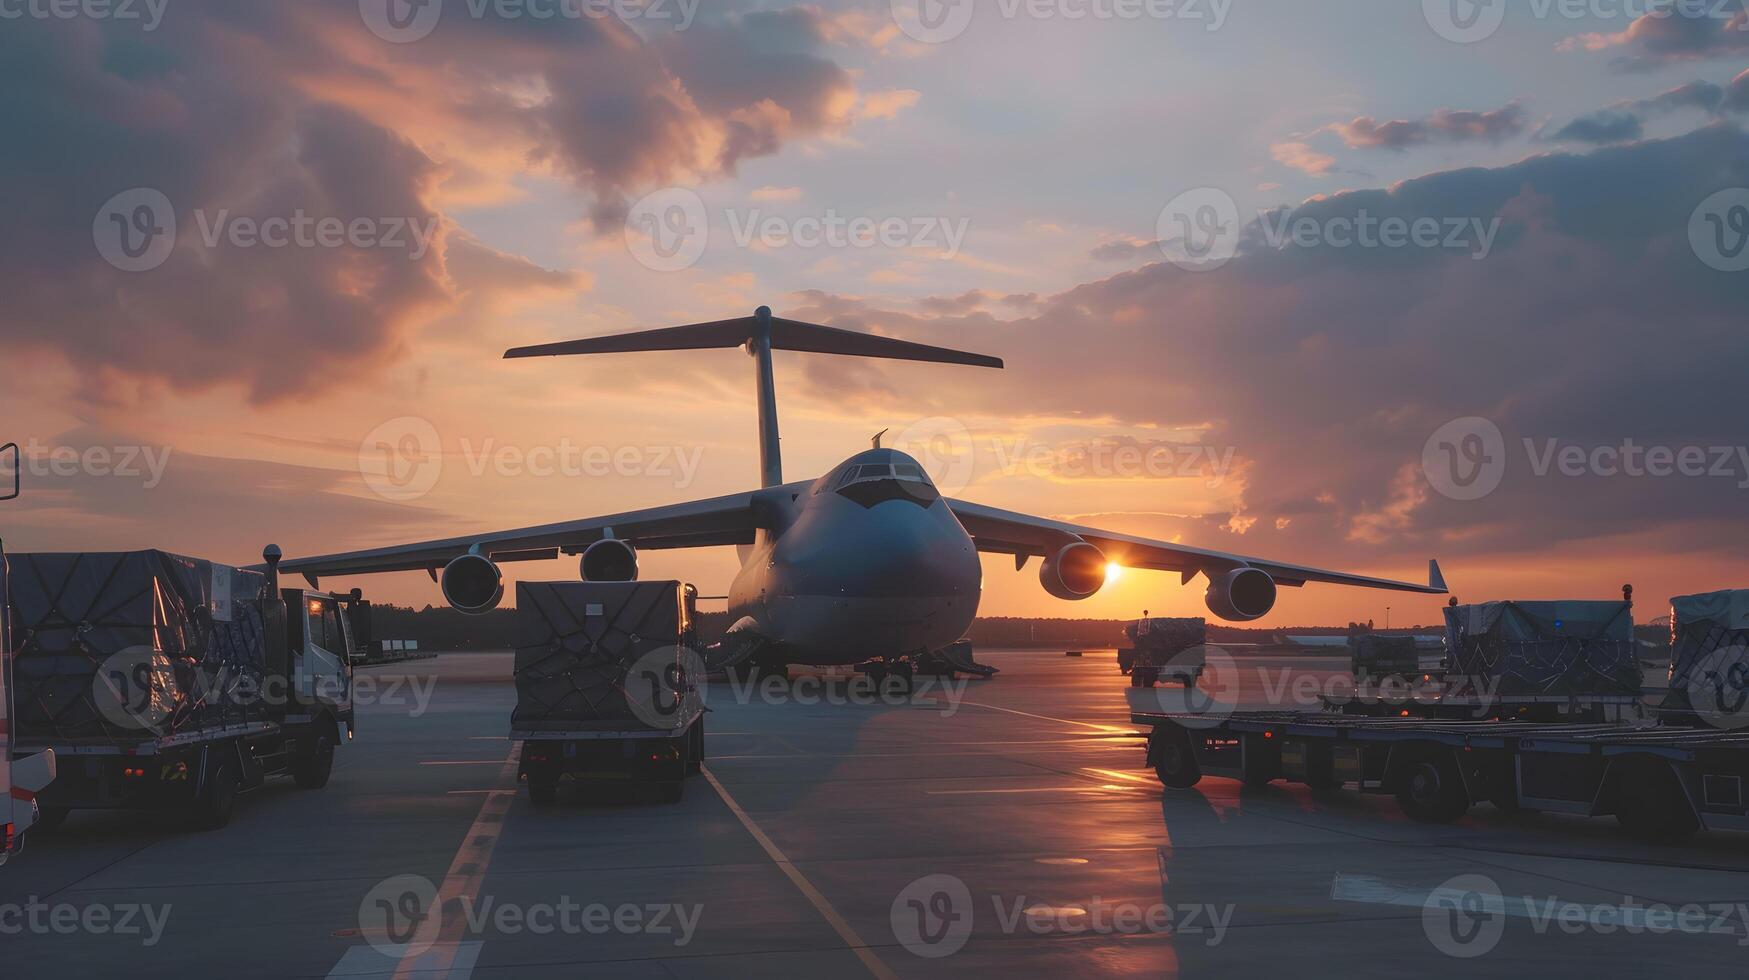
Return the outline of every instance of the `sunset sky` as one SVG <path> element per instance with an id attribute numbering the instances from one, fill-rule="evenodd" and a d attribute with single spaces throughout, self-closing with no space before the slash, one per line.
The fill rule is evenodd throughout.
<path id="1" fill-rule="evenodd" d="M 973 501 L 1243 554 L 1419 581 L 1436 555 L 1459 599 L 1609 597 L 1634 582 L 1649 620 L 1672 594 L 1741 586 L 1749 483 L 1749 14 L 1740 0 L 1646 13 L 1643 3 L 1506 4 L 1503 22 L 1462 28 L 1468 0 L 975 1 L 967 23 L 933 0 L 785 3 L 661 0 L 600 17 L 604 4 L 553 1 L 141 0 L 137 17 L 25 17 L 0 21 L 0 185 L 9 227 L 0 239 L 0 439 L 27 445 L 23 497 L 0 505 L 0 532 L 9 551 L 164 549 L 246 564 L 271 540 L 296 556 L 563 520 L 745 490 L 758 483 L 751 361 L 736 350 L 502 361 L 507 347 L 739 315 L 767 303 L 782 315 L 1004 357 L 1005 372 L 785 353 L 775 356 L 787 479 L 815 477 L 886 429 L 954 494 Z M 1059 602 L 998 555 L 985 560 L 985 614 L 1070 616 L 1201 615 L 1201 591 L 1163 573 L 1131 572 L 1088 602 Z M 1265 625 L 1436 621 L 1441 599 L 1313 586 L 1287 591 Z M 643 572 L 726 591 L 734 550 L 645 554 Z M 1198 261 L 1173 216 L 1199 226 L 1209 200 L 1232 204 L 1232 253 Z M 330 582 L 403 604 L 441 601 L 422 573 Z M 1437 242 L 1363 245 L 1337 235 L 1387 219 L 1431 221 Z M 329 221 L 330 237 L 266 243 L 273 221 Z M 871 241 L 813 240 L 837 221 L 885 229 Z M 509 567 L 517 578 L 573 577 L 570 560 Z M 1479 488 L 1453 453 L 1501 467 Z"/>

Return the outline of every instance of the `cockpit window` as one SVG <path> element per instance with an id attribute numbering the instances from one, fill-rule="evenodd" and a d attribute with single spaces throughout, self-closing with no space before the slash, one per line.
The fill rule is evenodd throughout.
<path id="1" fill-rule="evenodd" d="M 896 464 L 895 469 L 898 479 L 920 482 L 928 482 L 920 467 L 910 464 Z"/>

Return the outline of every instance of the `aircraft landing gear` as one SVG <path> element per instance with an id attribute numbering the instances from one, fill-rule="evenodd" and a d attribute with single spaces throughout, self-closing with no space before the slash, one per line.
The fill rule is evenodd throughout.
<path id="1" fill-rule="evenodd" d="M 916 672 L 915 666 L 909 659 L 899 658 L 890 660 L 871 662 L 863 666 L 863 672 L 869 679 L 876 694 L 897 693 L 908 696 L 913 690 L 914 677 Z"/>

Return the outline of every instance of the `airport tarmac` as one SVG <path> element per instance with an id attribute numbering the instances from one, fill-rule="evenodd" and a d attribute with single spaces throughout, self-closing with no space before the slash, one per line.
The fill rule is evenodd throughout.
<path id="1" fill-rule="evenodd" d="M 1484 806 L 1450 827 L 1409 823 L 1390 799 L 1345 792 L 1327 798 L 1281 784 L 1254 791 L 1224 778 L 1168 793 L 1145 768 L 1112 653 L 978 652 L 1002 674 L 886 701 L 847 703 L 841 686 L 796 679 L 773 698 L 718 682 L 708 692 L 709 764 L 677 806 L 564 794 L 556 807 L 535 811 L 517 789 L 506 729 L 512 698 L 507 654 L 458 655 L 360 673 L 374 686 L 327 789 L 305 793 L 282 781 L 243 798 L 231 826 L 214 833 L 181 832 L 169 821 L 130 814 L 79 814 L 0 870 L 0 960 L 8 977 L 616 977 L 1112 975 L 1212 977 L 1537 975 L 1551 978 L 1738 971 L 1749 961 L 1749 836 L 1706 833 L 1681 846 L 1649 846 L 1626 839 L 1611 820 L 1503 816 Z M 1332 677 L 1342 661 L 1242 657 L 1241 674 L 1262 669 L 1249 701 L 1280 676 Z"/>

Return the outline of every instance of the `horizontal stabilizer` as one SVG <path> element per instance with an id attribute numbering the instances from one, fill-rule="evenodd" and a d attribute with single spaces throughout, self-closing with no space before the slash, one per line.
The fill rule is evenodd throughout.
<path id="1" fill-rule="evenodd" d="M 770 316 L 769 323 L 770 345 L 772 349 L 1002 368 L 1004 363 L 998 358 Z M 514 358 L 584 354 L 729 348 L 740 346 L 754 339 L 761 318 L 753 316 L 571 341 L 521 347 L 506 351 L 505 358 Z"/>

